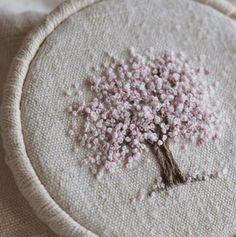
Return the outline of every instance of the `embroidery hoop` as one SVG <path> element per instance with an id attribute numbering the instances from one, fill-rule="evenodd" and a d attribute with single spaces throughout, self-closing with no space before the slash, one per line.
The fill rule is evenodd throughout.
<path id="1" fill-rule="evenodd" d="M 44 20 L 41 25 L 35 28 L 27 37 L 20 51 L 17 55 L 13 62 L 5 89 L 3 102 L 2 113 L 3 117 L 2 122 L 2 132 L 4 139 L 4 145 L 6 152 L 6 161 L 13 172 L 17 184 L 23 195 L 30 203 L 39 218 L 48 224 L 54 231 L 54 232 L 63 236 L 77 236 L 84 235 L 89 237 L 98 236 L 82 226 L 58 206 L 56 202 L 52 199 L 45 188 L 41 183 L 27 156 L 22 134 L 21 127 L 20 106 L 22 87 L 23 89 L 24 80 L 31 62 L 37 52 L 38 49 L 43 42 L 58 25 L 75 13 L 84 9 L 99 1 L 97 0 L 80 0 L 82 1 L 71 0 L 61 5 Z"/>
<path id="2" fill-rule="evenodd" d="M 2 133 L 5 141 L 3 142 L 6 152 L 5 160 L 12 171 L 18 187 L 23 195 L 29 202 L 38 217 L 48 225 L 53 231 L 61 236 L 81 236 L 96 237 L 97 235 L 88 230 L 77 222 L 63 210 L 58 205 L 50 196 L 45 187 L 43 186 L 31 164 L 26 152 L 21 126 L 21 117 L 20 108 L 21 94 L 25 78 L 30 64 L 36 54 L 38 49 L 43 42 L 58 25 L 75 13 L 84 9 L 99 1 L 97 0 L 83 0 L 79 1 L 71 0 L 62 4 L 46 17 L 44 21 L 30 33 L 27 36 L 19 52 L 13 61 L 5 88 L 2 111 L 3 116 L 2 123 Z"/>

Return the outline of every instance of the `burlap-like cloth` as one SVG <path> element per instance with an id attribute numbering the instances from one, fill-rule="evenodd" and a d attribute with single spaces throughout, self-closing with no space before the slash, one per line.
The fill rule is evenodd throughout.
<path id="1" fill-rule="evenodd" d="M 20 193 L 17 188 L 14 181 L 13 176 L 4 161 L 4 153 L 2 145 L 2 140 L 1 138 L 0 151 L 0 237 L 12 237 L 43 236 L 55 236 L 46 225 L 45 225 L 37 218 L 27 202 Z M 25 36 L 34 26 L 38 24 L 43 17 L 43 15 L 35 13 L 26 13 L 18 14 L 2 13 L 0 19 L 0 85 L 0 103 L 2 100 L 3 86 L 6 80 L 11 61 L 19 49 Z"/>
<path id="2" fill-rule="evenodd" d="M 235 232 L 236 209 L 235 190 L 235 113 L 233 93 L 235 89 L 235 77 L 236 27 L 235 22 L 223 14 L 234 17 L 234 6 L 227 4 L 220 5 L 219 1 L 204 1 L 209 7 L 190 1 L 153 0 L 148 2 L 137 0 L 120 1 L 108 0 L 94 4 L 94 1 L 75 1 L 67 2 L 55 11 L 37 28 L 27 37 L 20 52 L 14 61 L 6 87 L 2 113 L 3 119 L 2 124 L 3 138 L 7 155 L 7 162 L 14 174 L 18 186 L 39 217 L 61 236 L 163 236 L 222 236 L 233 236 Z M 231 122 L 231 127 L 225 129 L 223 140 L 218 147 L 210 145 L 199 150 L 191 147 L 183 155 L 177 145 L 172 148 L 182 166 L 188 166 L 190 161 L 201 167 L 207 159 L 212 166 L 223 160 L 229 167 L 229 176 L 221 180 L 207 183 L 190 185 L 174 189 L 174 197 L 170 200 L 158 195 L 156 199 L 131 206 L 126 200 L 150 181 L 159 173 L 154 162 L 146 166 L 130 171 L 119 170 L 118 173 L 107 177 L 102 184 L 98 184 L 86 170 L 77 165 L 78 158 L 83 157 L 83 151 L 79 155 L 72 152 L 71 140 L 65 135 L 69 122 L 63 109 L 70 102 L 62 96 L 64 88 L 68 87 L 75 81 L 84 77 L 89 71 L 90 66 L 97 66 L 105 60 L 104 52 L 109 51 L 119 55 L 131 45 L 143 50 L 152 45 L 158 53 L 164 49 L 182 50 L 194 55 L 204 53 L 214 74 L 211 80 L 216 80 L 220 82 L 219 99 Z M 1 160 L 1 207 L 0 231 L 3 236 L 53 235 L 44 225 L 34 217 L 22 196 L 18 193 L 7 168 Z M 7 55 L 1 64 L 4 69 L 0 72 L 5 78 L 10 60 L 20 44 L 22 37 L 8 37 L 12 34 L 7 33 L 7 41 L 1 46 L 1 51 Z M 199 157 L 193 160 L 195 154 Z M 86 93 L 79 96 L 86 97 Z"/>

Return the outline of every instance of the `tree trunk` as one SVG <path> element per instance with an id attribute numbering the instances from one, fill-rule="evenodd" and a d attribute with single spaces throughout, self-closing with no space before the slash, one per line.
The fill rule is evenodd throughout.
<path id="1" fill-rule="evenodd" d="M 172 154 L 169 148 L 169 143 L 167 140 L 162 146 L 158 146 L 156 143 L 152 144 L 151 145 L 155 153 L 158 163 L 159 163 L 162 180 L 166 187 L 167 188 L 180 183 L 184 183 L 187 181 L 185 176 L 181 171 L 177 163 L 174 159 Z"/>

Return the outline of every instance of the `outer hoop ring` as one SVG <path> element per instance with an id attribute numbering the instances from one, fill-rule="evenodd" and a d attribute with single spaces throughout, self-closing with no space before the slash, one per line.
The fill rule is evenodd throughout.
<path id="1" fill-rule="evenodd" d="M 6 155 L 5 159 L 13 174 L 17 185 L 23 195 L 28 201 L 38 217 L 44 222 L 57 234 L 64 237 L 76 237 L 80 236 L 93 237 L 97 237 L 97 235 L 88 230 L 77 222 L 62 209 L 50 196 L 46 189 L 40 181 L 27 155 L 26 149 L 22 132 L 20 104 L 23 85 L 31 62 L 37 53 L 38 49 L 47 37 L 54 31 L 57 26 L 72 15 L 102 0 L 69 0 L 62 4 L 49 14 L 41 24 L 28 34 L 19 52 L 14 59 L 11 67 L 9 76 L 4 89 L 3 104 L 1 110 L 2 114 L 1 125 L 2 135 L 4 139 L 3 144 L 5 149 Z"/>
<path id="2" fill-rule="evenodd" d="M 61 208 L 50 196 L 46 189 L 40 181 L 33 168 L 27 155 L 22 132 L 20 105 L 22 89 L 30 64 L 44 40 L 52 33 L 57 26 L 72 15 L 102 0 L 69 0 L 61 5 L 46 17 L 42 23 L 31 32 L 27 36 L 19 52 L 16 56 L 12 64 L 8 78 L 4 89 L 3 104 L 1 110 L 2 114 L 1 123 L 1 130 L 3 138 L 3 142 L 6 153 L 6 161 L 13 173 L 18 187 L 23 195 L 27 199 L 37 215 L 44 222 L 56 233 L 61 236 L 66 237 L 68 236 L 73 237 L 83 236 L 90 237 L 97 237 L 97 235 L 88 230 L 77 222 L 63 210 Z M 228 15 L 233 16 L 234 10 Z"/>

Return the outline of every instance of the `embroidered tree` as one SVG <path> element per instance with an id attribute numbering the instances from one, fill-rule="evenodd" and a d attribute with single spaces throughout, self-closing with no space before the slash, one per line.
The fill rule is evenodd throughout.
<path id="1" fill-rule="evenodd" d="M 153 151 L 160 167 L 161 176 L 164 184 L 168 187 L 180 183 L 186 183 L 186 177 L 181 171 L 170 150 L 169 143 L 172 140 L 186 139 L 195 142 L 199 145 L 210 140 L 219 138 L 221 120 L 215 105 L 211 103 L 212 87 L 207 85 L 202 79 L 208 74 L 207 70 L 200 67 L 195 67 L 185 57 L 171 53 L 165 53 L 157 58 L 152 55 L 142 56 L 138 54 L 132 49 L 128 61 L 113 59 L 111 63 L 97 76 L 88 77 L 90 88 L 97 95 L 87 104 L 74 103 L 68 109 L 73 116 L 82 115 L 85 119 L 82 133 L 78 137 L 80 144 L 89 148 L 90 154 L 85 161 L 91 167 L 92 171 L 99 179 L 105 171 L 112 171 L 119 163 L 123 163 L 130 169 L 134 162 L 142 159 L 141 154 L 149 148 Z"/>

